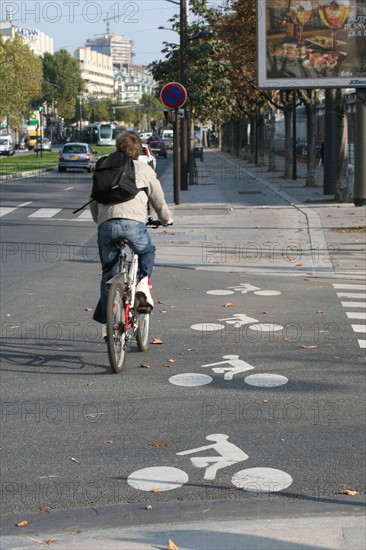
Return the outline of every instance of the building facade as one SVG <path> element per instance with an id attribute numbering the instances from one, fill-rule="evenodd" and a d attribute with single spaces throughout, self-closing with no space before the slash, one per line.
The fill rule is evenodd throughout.
<path id="1" fill-rule="evenodd" d="M 15 34 L 19 34 L 24 42 L 37 56 L 41 56 L 47 53 L 53 54 L 54 52 L 53 39 L 44 33 L 35 28 L 18 28 L 9 21 L 0 23 L 0 32 L 6 38 L 13 38 Z"/>
<path id="2" fill-rule="evenodd" d="M 139 103 L 143 94 L 153 95 L 156 87 L 156 83 L 153 78 L 150 71 L 146 67 L 138 65 L 122 65 L 119 69 L 115 68 L 115 100 L 119 102 L 124 102 Z"/>
<path id="3" fill-rule="evenodd" d="M 114 65 L 118 67 L 124 64 L 133 64 L 135 55 L 133 41 L 125 39 L 123 36 L 117 34 L 112 33 L 108 34 L 99 34 L 90 39 L 87 39 L 86 43 L 86 47 L 90 47 L 93 51 L 112 57 Z"/>
<path id="4" fill-rule="evenodd" d="M 78 60 L 80 65 L 81 77 L 85 83 L 86 91 L 88 95 L 97 98 L 105 97 L 114 98 L 114 73 L 112 57 L 92 50 L 91 48 L 86 46 L 78 48 L 73 55 Z"/>

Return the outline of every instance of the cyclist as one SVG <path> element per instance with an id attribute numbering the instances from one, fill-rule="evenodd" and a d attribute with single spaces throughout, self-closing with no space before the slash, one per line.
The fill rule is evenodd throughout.
<path id="1" fill-rule="evenodd" d="M 138 254 L 140 279 L 136 287 L 136 297 L 138 301 L 138 312 L 150 313 L 154 305 L 150 290 L 150 278 L 153 268 L 155 256 L 155 248 L 146 225 L 147 212 L 149 202 L 155 211 L 160 221 L 164 226 L 171 225 L 173 222 L 171 213 L 165 201 L 163 190 L 154 170 L 144 162 L 137 160 L 141 150 L 141 140 L 137 133 L 131 132 L 124 132 L 118 135 L 116 142 L 116 150 L 124 153 L 133 159 L 135 169 L 136 185 L 141 191 L 131 200 L 119 204 L 107 205 L 91 201 L 90 208 L 93 219 L 98 225 L 98 245 L 102 271 L 101 285 L 100 289 L 101 295 L 93 315 L 93 319 L 105 325 L 108 294 L 108 287 L 107 282 L 117 273 L 119 253 L 116 247 L 109 242 L 113 239 L 120 238 L 128 240 L 129 245 L 134 252 Z"/>

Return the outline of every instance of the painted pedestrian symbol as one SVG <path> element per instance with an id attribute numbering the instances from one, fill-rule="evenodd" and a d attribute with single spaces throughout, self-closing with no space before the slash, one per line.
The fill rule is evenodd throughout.
<path id="1" fill-rule="evenodd" d="M 216 367 L 211 369 L 216 373 L 220 374 L 224 373 L 224 380 L 232 380 L 234 375 L 254 369 L 254 367 L 248 363 L 240 359 L 238 355 L 225 355 L 223 357 L 224 361 L 213 363 L 201 365 L 201 367 Z M 230 365 L 226 367 L 218 366 L 221 365 Z"/>
<path id="2" fill-rule="evenodd" d="M 198 468 L 207 468 L 203 479 L 210 480 L 215 479 L 218 470 L 249 459 L 248 455 L 236 446 L 228 441 L 229 436 L 225 434 L 212 434 L 205 437 L 209 441 L 214 441 L 214 443 L 212 444 L 185 451 L 179 452 L 176 454 L 181 456 L 208 450 L 211 449 L 215 450 L 220 456 L 211 456 L 191 457 L 190 459 L 193 465 Z"/>
<path id="3" fill-rule="evenodd" d="M 178 452 L 176 456 L 185 456 L 210 450 L 217 452 L 217 456 L 191 456 L 190 460 L 193 466 L 201 469 L 205 468 L 203 479 L 211 481 L 215 480 L 218 471 L 227 467 L 246 461 L 249 457 L 244 451 L 234 444 L 228 441 L 229 436 L 225 434 L 211 434 L 205 437 L 211 444 Z M 167 466 L 155 466 L 145 468 L 134 472 L 128 476 L 127 482 L 132 488 L 139 490 L 157 492 L 172 490 L 183 486 L 190 480 L 186 472 L 178 468 Z M 282 491 L 292 484 L 292 477 L 284 471 L 271 468 L 259 467 L 240 470 L 232 476 L 231 481 L 237 488 L 250 492 L 267 493 Z"/>

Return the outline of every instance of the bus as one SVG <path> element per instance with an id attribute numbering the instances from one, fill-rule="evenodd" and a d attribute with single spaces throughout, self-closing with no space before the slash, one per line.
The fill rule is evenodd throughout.
<path id="1" fill-rule="evenodd" d="M 94 124 L 90 124 L 86 126 L 82 129 L 80 141 L 90 144 L 99 146 L 106 145 L 115 145 L 116 138 L 118 134 L 126 130 L 126 127 L 111 123 L 96 123 Z"/>
<path id="2" fill-rule="evenodd" d="M 34 129 L 28 130 L 27 135 L 27 146 L 29 150 L 35 149 L 34 148 L 37 142 L 37 139 L 43 137 L 43 129 L 42 129 L 36 128 L 38 129 Z"/>

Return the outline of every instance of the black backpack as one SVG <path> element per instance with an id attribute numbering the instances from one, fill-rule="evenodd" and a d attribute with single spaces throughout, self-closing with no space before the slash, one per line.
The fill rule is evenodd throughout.
<path id="1" fill-rule="evenodd" d="M 140 190 L 136 185 L 135 172 L 135 167 L 132 159 L 122 152 L 117 151 L 109 155 L 102 157 L 97 161 L 93 177 L 93 182 L 91 196 L 96 202 L 103 204 L 116 204 L 125 202 L 134 198 Z"/>

